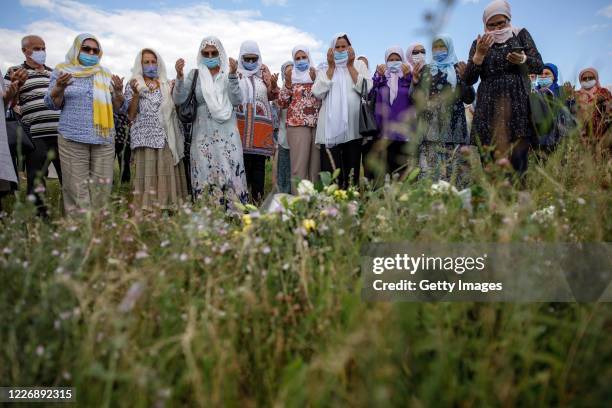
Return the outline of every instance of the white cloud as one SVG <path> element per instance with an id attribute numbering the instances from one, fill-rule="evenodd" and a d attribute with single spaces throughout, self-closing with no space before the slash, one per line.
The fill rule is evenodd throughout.
<path id="1" fill-rule="evenodd" d="M 260 46 L 263 61 L 274 71 L 278 71 L 282 63 L 290 58 L 292 48 L 299 43 L 311 47 L 314 60 L 322 60 L 322 43 L 311 34 L 289 25 L 263 20 L 259 12 L 247 10 L 231 11 L 215 9 L 208 5 L 198 5 L 182 8 L 168 8 L 157 10 L 104 10 L 72 0 L 20 0 L 23 6 L 41 8 L 48 12 L 46 18 L 35 21 L 17 30 L 0 29 L 0 65 L 4 71 L 10 66 L 24 61 L 20 46 L 20 39 L 27 34 L 39 34 L 45 39 L 47 48 L 47 65 L 53 66 L 62 61 L 74 38 L 79 32 L 91 32 L 100 39 L 104 52 L 102 63 L 115 73 L 127 77 L 139 50 L 146 47 L 154 48 L 163 56 L 170 72 L 177 58 L 186 58 L 188 68 L 194 66 L 198 47 L 202 38 L 207 35 L 215 35 L 221 39 L 229 56 L 237 57 L 241 42 L 248 39 L 257 41 Z"/>
<path id="2" fill-rule="evenodd" d="M 266 6 L 286 6 L 287 4 L 287 0 L 262 0 L 262 3 Z"/>
<path id="3" fill-rule="evenodd" d="M 592 25 L 583 27 L 577 31 L 578 36 L 579 35 L 583 35 L 587 34 L 606 30 L 610 28 L 610 24 L 594 24 Z"/>
<path id="4" fill-rule="evenodd" d="M 606 7 L 600 10 L 599 10 L 598 14 L 609 18 L 612 18 L 612 4 L 611 4 Z"/>

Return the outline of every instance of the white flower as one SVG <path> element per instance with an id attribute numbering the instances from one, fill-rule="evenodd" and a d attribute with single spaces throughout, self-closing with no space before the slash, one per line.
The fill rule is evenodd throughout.
<path id="1" fill-rule="evenodd" d="M 307 196 L 311 196 L 316 194 L 316 191 L 314 187 L 313 183 L 308 180 L 301 180 L 297 188 L 299 196 L 300 195 Z"/>
<path id="2" fill-rule="evenodd" d="M 148 257 L 149 256 L 147 252 L 144 250 L 140 250 L 142 251 L 138 251 L 135 256 L 136 259 L 144 259 Z"/>
<path id="3" fill-rule="evenodd" d="M 431 188 L 431 192 L 435 194 L 448 194 L 450 193 L 455 194 L 459 194 L 458 190 L 453 186 L 449 183 L 443 180 L 440 180 L 436 183 L 432 184 Z"/>
<path id="4" fill-rule="evenodd" d="M 36 355 L 38 356 L 42 356 L 44 354 L 45 350 L 43 346 L 41 345 L 39 345 L 36 349 Z"/>
<path id="5" fill-rule="evenodd" d="M 539 223 L 542 224 L 553 220 L 555 215 L 556 210 L 555 206 L 552 205 L 550 206 L 534 212 L 530 217 L 530 219 Z"/>
<path id="6" fill-rule="evenodd" d="M 132 284 L 119 306 L 119 311 L 125 313 L 131 311 L 142 294 L 144 290 L 144 284 L 140 282 L 135 282 L 137 283 Z"/>

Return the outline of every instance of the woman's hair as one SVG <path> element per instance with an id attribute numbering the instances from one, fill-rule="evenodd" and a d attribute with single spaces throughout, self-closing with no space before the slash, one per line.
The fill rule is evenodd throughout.
<path id="1" fill-rule="evenodd" d="M 343 36 L 338 37 L 338 39 L 345 39 L 347 42 L 349 46 L 353 46 L 352 45 L 347 35 L 343 35 Z"/>

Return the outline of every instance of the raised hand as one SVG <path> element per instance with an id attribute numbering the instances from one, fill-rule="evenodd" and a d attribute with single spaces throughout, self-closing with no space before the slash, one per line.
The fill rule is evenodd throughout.
<path id="1" fill-rule="evenodd" d="M 119 76 L 115 75 L 113 75 L 111 80 L 113 89 L 116 94 L 121 94 L 123 91 L 124 86 L 123 84 L 124 78 L 120 78 Z"/>
<path id="2" fill-rule="evenodd" d="M 424 64 L 423 62 L 418 62 L 415 66 L 413 71 L 413 75 L 412 80 L 414 84 L 418 84 L 420 81 Z"/>
<path id="3" fill-rule="evenodd" d="M 132 79 L 131 81 L 130 79 L 129 85 L 131 88 L 134 95 L 139 95 L 139 91 L 138 82 L 136 79 Z"/>
<path id="4" fill-rule="evenodd" d="M 270 89 L 271 85 L 272 76 L 267 66 L 266 65 L 262 65 L 262 79 L 267 88 Z"/>
<path id="5" fill-rule="evenodd" d="M 276 73 L 271 76 L 271 85 L 272 89 L 276 89 L 278 86 L 278 79 L 279 75 L 280 74 Z"/>
<path id="6" fill-rule="evenodd" d="M 310 67 L 309 71 L 311 79 L 314 81 L 315 81 L 316 77 L 316 69 L 314 67 Z"/>
<path id="7" fill-rule="evenodd" d="M 285 87 L 289 89 L 291 89 L 292 85 L 292 73 L 293 71 L 292 66 L 287 66 L 285 69 Z"/>
<path id="8" fill-rule="evenodd" d="M 411 73 L 411 67 L 407 64 L 403 63 L 401 66 L 402 72 L 405 77 Z"/>
<path id="9" fill-rule="evenodd" d="M 348 60 L 347 65 L 349 66 L 353 66 L 355 59 L 356 56 L 355 55 L 354 49 L 351 47 L 349 47 L 348 50 Z"/>
<path id="10" fill-rule="evenodd" d="M 459 76 L 462 80 L 464 77 L 467 66 L 468 65 L 464 62 L 462 61 L 457 64 L 456 70 L 459 75 Z"/>
<path id="11" fill-rule="evenodd" d="M 20 68 L 15 70 L 9 75 L 11 82 L 17 82 L 18 86 L 19 87 L 23 86 L 28 77 L 27 71 L 23 68 Z"/>
<path id="12" fill-rule="evenodd" d="M 238 64 L 236 60 L 235 59 L 230 57 L 229 60 L 230 75 L 231 74 L 236 74 L 238 68 Z"/>
<path id="13" fill-rule="evenodd" d="M 482 36 L 479 35 L 477 38 L 476 51 L 473 60 L 477 65 L 481 65 L 488 52 L 490 48 L 494 42 L 494 38 L 492 35 L 487 33 Z"/>
<path id="14" fill-rule="evenodd" d="M 175 64 L 175 68 L 177 75 L 177 79 L 181 80 L 182 79 L 184 78 L 184 72 L 185 60 L 181 58 L 177 60 Z"/>
<path id="15" fill-rule="evenodd" d="M 334 50 L 331 48 L 329 48 L 327 54 L 327 59 L 328 67 L 332 69 L 335 69 L 335 61 Z"/>
<path id="16" fill-rule="evenodd" d="M 68 73 L 62 72 L 59 76 L 56 81 L 56 87 L 57 87 L 62 90 L 65 90 L 67 86 L 71 84 L 72 80 L 72 74 Z"/>
<path id="17" fill-rule="evenodd" d="M 376 71 L 381 77 L 385 75 L 386 70 L 386 66 L 383 64 L 379 64 L 381 65 L 377 65 Z"/>

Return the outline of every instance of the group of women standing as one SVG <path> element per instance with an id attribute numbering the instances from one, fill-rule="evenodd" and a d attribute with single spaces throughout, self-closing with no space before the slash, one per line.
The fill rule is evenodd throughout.
<path id="1" fill-rule="evenodd" d="M 220 40 L 212 36 L 203 39 L 198 50 L 196 68 L 185 74 L 183 58 L 175 62 L 176 80 L 170 80 L 162 57 L 153 49 L 142 49 L 136 57 L 131 78 L 127 84 L 100 65 L 102 46 L 92 34 L 78 35 L 64 62 L 55 68 L 45 101 L 50 108 L 61 110 L 59 151 L 64 175 L 63 191 L 66 210 L 100 205 L 109 194 L 113 171 L 113 113 L 126 113 L 131 124 L 131 144 L 135 164 L 134 203 L 138 209 L 175 208 L 188 197 L 186 177 L 190 177 L 194 196 L 213 195 L 226 205 L 233 202 L 263 199 L 266 159 L 277 154 L 283 183 L 295 193 L 297 179 L 317 180 L 320 171 L 339 172 L 338 183 L 341 188 L 359 184 L 362 161 L 366 178 L 402 171 L 413 158 L 421 169 L 421 176 L 467 184 L 464 147 L 479 146 L 486 160 L 507 157 L 519 174 L 526 171 L 529 151 L 536 139 L 530 108 L 530 74 L 540 76 L 538 87 L 555 85 L 559 75 L 554 65 L 545 65 L 528 30 L 513 25 L 510 6 L 506 0 L 495 0 L 486 7 L 483 15 L 484 33 L 473 42 L 467 62 L 460 62 L 450 35 L 434 36 L 431 46 L 412 44 L 405 52 L 398 45 L 385 50 L 385 63 L 377 67 L 372 78 L 363 57 L 356 58 L 350 37 L 344 32 L 333 36 L 324 62 L 315 69 L 307 46 L 295 46 L 291 60 L 281 66 L 282 85 L 265 64 L 257 42 L 244 41 L 237 60 L 229 58 Z M 579 74 L 583 89 L 574 94 L 582 121 L 592 123 L 591 134 L 596 134 L 602 126 L 598 106 L 611 95 L 599 85 L 597 71 L 588 68 Z M 190 174 L 184 175 L 184 136 L 175 106 L 193 99 L 197 109 L 191 132 Z M 380 135 L 365 139 L 360 133 L 360 110 L 365 91 L 375 102 L 375 117 Z M 476 102 L 470 133 L 464 107 Z M 427 54 L 431 53 L 431 62 L 426 64 Z"/>

